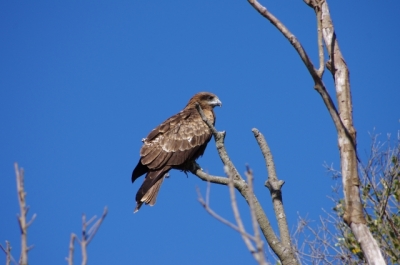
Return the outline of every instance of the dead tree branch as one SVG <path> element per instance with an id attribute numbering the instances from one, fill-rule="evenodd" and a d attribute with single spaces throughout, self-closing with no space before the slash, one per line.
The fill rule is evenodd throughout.
<path id="1" fill-rule="evenodd" d="M 88 260 L 87 255 L 87 248 L 89 244 L 94 237 L 100 227 L 106 216 L 108 212 L 108 208 L 106 207 L 105 206 L 102 216 L 92 225 L 88 231 L 87 232 L 87 227 L 98 217 L 94 216 L 88 221 L 86 221 L 86 216 L 84 213 L 82 216 L 82 237 L 80 241 L 76 235 L 76 234 L 72 233 L 71 235 L 69 247 L 69 256 L 65 259 L 68 261 L 68 265 L 73 265 L 74 248 L 74 244 L 76 240 L 80 245 L 81 246 L 82 260 L 82 265 L 86 265 Z"/>
<path id="2" fill-rule="evenodd" d="M 216 213 L 212 210 L 209 204 L 208 198 L 207 194 L 205 201 L 201 194 L 200 190 L 197 187 L 198 199 L 200 203 L 209 214 L 216 219 L 222 223 L 228 226 L 234 230 L 241 234 L 241 236 L 251 240 L 255 241 L 255 237 L 249 234 L 243 229 L 227 220 Z M 205 193 L 209 194 L 210 186 L 211 185 L 207 185 L 207 192 Z M 209 181 L 208 184 L 210 183 Z"/>
<path id="3" fill-rule="evenodd" d="M 28 251 L 34 247 L 32 246 L 28 246 L 27 239 L 27 235 L 28 227 L 32 224 L 36 217 L 36 214 L 34 214 L 29 222 L 27 222 L 27 214 L 29 209 L 26 205 L 26 193 L 24 189 L 24 170 L 21 168 L 19 168 L 17 163 L 14 164 L 15 169 L 17 186 L 17 190 L 18 198 L 20 209 L 20 213 L 17 217 L 20 229 L 21 235 L 21 251 L 19 264 L 24 265 L 28 265 Z"/>
<path id="4" fill-rule="evenodd" d="M 8 241 L 6 241 L 6 248 L 4 248 L 0 243 L 0 247 L 6 255 L 6 265 L 9 265 L 11 260 L 11 249 L 10 245 Z"/>
<path id="5" fill-rule="evenodd" d="M 263 242 L 261 239 L 259 230 L 259 226 L 257 222 L 254 206 L 253 196 L 249 196 L 249 206 L 253 229 L 255 238 L 256 238 L 255 245 L 256 243 L 256 252 L 253 254 L 255 258 L 259 263 L 260 264 L 266 264 L 266 261 L 265 256 L 263 250 Z M 245 174 L 247 178 L 249 187 L 249 191 L 254 194 L 253 183 L 253 179 L 254 179 L 252 170 L 247 166 L 247 170 L 246 170 Z M 234 194 L 234 188 L 232 184 L 229 184 L 231 192 L 232 193 Z M 231 195 L 231 199 L 232 201 L 232 197 Z"/>
<path id="6" fill-rule="evenodd" d="M 318 72 L 305 50 L 301 44 L 292 32 L 278 19 L 256 0 L 247 0 L 260 14 L 271 22 L 284 36 L 287 39 L 297 52 L 305 65 L 314 81 L 315 85 L 314 87 L 320 94 L 332 118 L 334 123 L 337 130 L 345 132 L 345 128 L 340 118 L 337 110 Z"/>
<path id="7" fill-rule="evenodd" d="M 69 247 L 69 254 L 68 258 L 65 259 L 68 261 L 68 265 L 73 265 L 74 248 L 75 239 L 76 240 L 77 240 L 77 236 L 73 233 L 71 235 Z"/>
<path id="8" fill-rule="evenodd" d="M 269 245 L 283 264 L 297 264 L 297 261 L 293 253 L 291 248 L 287 248 L 283 245 L 274 232 L 266 215 L 255 195 L 253 192 L 249 192 L 249 186 L 240 175 L 227 154 L 224 143 L 225 132 L 218 132 L 212 124 L 212 123 L 208 121 L 199 105 L 197 103 L 196 107 L 200 114 L 204 122 L 208 125 L 214 136 L 216 143 L 217 150 L 223 163 L 228 169 L 233 180 L 233 185 L 245 199 L 248 205 L 252 199 L 254 203 L 254 210 L 257 221 L 263 233 L 263 234 Z M 199 168 L 194 166 L 191 170 L 191 172 L 203 180 L 218 184 L 229 185 L 229 178 L 210 176 L 204 172 Z"/>
<path id="9" fill-rule="evenodd" d="M 211 131 L 215 139 L 217 150 L 222 161 L 224 165 L 228 167 L 230 172 L 233 174 L 234 180 L 240 180 L 244 182 L 243 178 L 240 175 L 230 159 L 227 153 L 224 145 L 224 141 L 226 133 L 225 131 L 219 132 L 217 131 L 213 125 L 206 117 L 199 104 L 197 102 L 196 104 L 196 108 L 201 116 L 204 122 L 207 124 Z"/>
<path id="10" fill-rule="evenodd" d="M 297 39 L 278 19 L 256 0 L 247 0 L 261 15 L 267 19 L 285 36 L 295 49 L 304 63 L 314 81 L 314 87 L 321 96 L 329 112 L 337 130 L 344 192 L 346 208 L 343 219 L 351 228 L 362 248 L 370 264 L 385 264 L 385 263 L 376 241 L 367 227 L 360 198 L 357 156 L 356 151 L 356 133 L 352 119 L 352 103 L 350 90 L 349 71 L 339 48 L 329 10 L 326 0 L 303 0 L 315 11 L 317 19 L 319 56 L 320 68 L 316 69 L 301 44 Z M 337 110 L 322 80 L 323 71 L 321 65 L 322 60 L 324 60 L 321 36 L 321 30 L 324 43 L 329 55 L 329 60 L 327 63 L 327 69 L 331 72 L 334 79 L 339 112 Z"/>
<path id="11" fill-rule="evenodd" d="M 0 247 L 6 255 L 6 265 L 10 265 L 10 264 L 12 260 L 14 264 L 18 264 L 12 256 L 11 253 L 11 249 L 12 249 L 10 244 L 7 240 L 6 242 L 6 247 L 4 248 L 0 243 Z"/>
<path id="12" fill-rule="evenodd" d="M 388 264 L 398 264 L 400 259 L 400 249 L 398 248 L 400 240 L 398 229 L 395 224 L 399 219 L 398 213 L 400 208 L 398 192 L 400 186 L 398 176 L 400 176 L 400 133 L 394 143 L 389 134 L 386 142 L 379 142 L 376 135 L 371 135 L 372 143 L 368 161 L 359 165 L 361 197 L 368 226 L 378 243 L 384 258 Z M 337 186 L 333 187 L 331 199 L 334 204 L 332 211 L 326 212 L 320 219 L 319 224 L 311 226 L 310 222 L 303 218 L 299 217 L 298 228 L 291 239 L 296 243 L 296 252 L 301 260 L 309 264 L 366 264 L 366 258 L 362 251 L 359 243 L 349 227 L 343 222 L 344 204 L 340 190 L 341 184 L 337 181 Z M 336 181 L 338 172 L 331 166 L 326 166 L 329 173 Z"/>
<path id="13" fill-rule="evenodd" d="M 281 240 L 283 245 L 288 248 L 292 249 L 289 231 L 286 217 L 283 205 L 282 197 L 282 193 L 281 189 L 285 182 L 282 180 L 278 180 L 275 168 L 273 157 L 269 147 L 264 137 L 258 129 L 254 128 L 252 130 L 255 137 L 259 145 L 265 160 L 266 165 L 268 173 L 268 178 L 264 185 L 269 189 L 272 198 L 275 214 L 278 224 Z"/>
<path id="14" fill-rule="evenodd" d="M 209 214 L 219 221 L 227 225 L 236 231 L 241 235 L 244 242 L 246 246 L 257 262 L 261 265 L 267 265 L 266 259 L 263 250 L 263 242 L 260 236 L 259 232 L 259 228 L 254 211 L 254 206 L 252 201 L 250 201 L 250 205 L 252 221 L 254 229 L 254 235 L 251 235 L 246 231 L 240 215 L 236 200 L 234 183 L 233 182 L 233 178 L 228 171 L 228 167 L 225 167 L 229 182 L 228 183 L 232 207 L 237 225 L 236 225 L 220 216 L 212 210 L 209 204 L 210 182 L 208 182 L 206 194 L 206 199 L 203 198 L 199 190 L 197 188 L 198 195 L 198 199 L 201 204 Z M 252 192 L 252 187 L 249 183 L 249 188 Z M 255 245 L 254 248 L 253 241 Z"/>
<path id="15" fill-rule="evenodd" d="M 242 235 L 242 238 L 246 245 L 248 249 L 255 259 L 259 264 L 266 264 L 265 257 L 263 253 L 263 249 L 261 239 L 258 233 L 258 225 L 257 223 L 254 232 L 254 242 L 256 243 L 257 249 L 253 246 L 251 241 L 247 237 Z M 235 189 L 233 183 L 233 179 L 234 175 L 230 173 L 227 166 L 225 169 L 229 179 L 230 179 L 229 184 L 228 184 L 232 208 L 236 222 L 240 230 L 245 232 L 244 224 L 243 224 L 237 204 L 235 193 Z M 249 204 L 251 211 L 252 222 L 256 221 L 254 210 L 254 203 L 251 194 L 249 197 Z M 249 183 L 248 187 L 249 191 L 247 192 L 252 193 L 252 188 Z M 261 248 L 259 248 L 260 246 L 261 244 Z"/>

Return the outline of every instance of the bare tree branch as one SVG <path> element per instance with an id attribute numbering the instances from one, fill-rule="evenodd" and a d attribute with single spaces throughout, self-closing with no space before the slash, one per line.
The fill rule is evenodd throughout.
<path id="1" fill-rule="evenodd" d="M 259 131 L 259 130 L 253 127 L 252 131 L 259 145 L 265 160 L 266 165 L 268 173 L 268 178 L 266 182 L 265 181 L 265 185 L 269 190 L 272 198 L 276 219 L 277 217 L 278 226 L 282 243 L 286 248 L 292 249 L 289 231 L 286 217 L 283 205 L 282 197 L 282 193 L 281 189 L 284 183 L 282 180 L 278 180 L 275 168 L 273 157 L 269 147 L 263 135 Z"/>
<path id="2" fill-rule="evenodd" d="M 87 247 L 88 243 L 87 242 L 87 235 L 86 233 L 88 222 L 86 222 L 86 216 L 84 213 L 82 216 L 82 235 L 80 245 L 81 243 L 82 261 L 81 265 L 86 265 L 87 263 Z M 90 223 L 90 220 L 89 221 Z"/>
<path id="3" fill-rule="evenodd" d="M 197 188 L 198 199 L 201 204 L 209 214 L 219 221 L 227 225 L 236 231 L 241 235 L 244 242 L 246 246 L 257 262 L 261 265 L 267 265 L 267 264 L 263 250 L 263 243 L 260 237 L 259 228 L 254 211 L 252 214 L 252 222 L 254 226 L 254 236 L 247 233 L 244 227 L 239 211 L 235 195 L 235 189 L 233 181 L 233 177 L 231 177 L 228 171 L 226 172 L 229 177 L 229 183 L 228 183 L 230 194 L 231 199 L 231 203 L 237 225 L 233 224 L 217 214 L 211 209 L 209 205 L 209 201 L 208 197 L 210 192 L 210 182 L 208 182 L 206 194 L 206 199 L 204 200 L 200 192 Z M 254 247 L 252 242 L 256 243 L 256 248 Z M 254 209 L 254 207 L 252 206 L 249 208 Z M 228 170 L 228 166 L 224 169 Z M 253 204 L 251 201 L 251 205 Z"/>
<path id="4" fill-rule="evenodd" d="M 297 52 L 305 65 L 314 81 L 315 85 L 314 87 L 321 96 L 332 118 L 334 123 L 337 130 L 345 133 L 345 128 L 341 121 L 337 110 L 319 74 L 317 69 L 314 66 L 311 60 L 301 44 L 297 39 L 293 33 L 278 19 L 256 0 L 247 0 L 260 14 L 271 22 L 288 40 Z M 310 2 L 315 2 L 312 0 L 310 0 Z"/>
<path id="5" fill-rule="evenodd" d="M 297 39 L 281 22 L 256 0 L 247 0 L 260 14 L 271 22 L 289 41 L 298 53 L 308 70 L 315 83 L 314 87 L 320 94 L 329 112 L 337 130 L 342 172 L 343 184 L 346 206 L 345 213 L 343 217 L 344 221 L 349 225 L 358 240 L 370 264 L 385 264 L 384 260 L 377 244 L 369 230 L 365 225 L 366 221 L 364 215 L 359 193 L 359 178 L 357 170 L 356 137 L 356 133 L 352 119 L 352 104 L 350 91 L 349 72 L 346 64 L 339 48 L 326 0 L 305 0 L 306 4 L 315 10 L 317 18 L 320 69 L 316 70 L 309 57 L 300 43 Z M 320 33 L 321 29 L 323 38 L 330 58 L 327 64 L 327 69 L 331 72 L 335 82 L 337 100 L 339 107 L 339 112 L 338 112 L 321 79 L 322 75 L 321 61 L 323 61 L 323 52 Z"/>
<path id="6" fill-rule="evenodd" d="M 372 142 L 366 165 L 359 163 L 361 197 L 367 222 L 367 226 L 377 241 L 384 259 L 390 264 L 397 264 L 400 259 L 400 239 L 398 229 L 394 223 L 399 221 L 400 197 L 396 193 L 400 186 L 399 178 L 400 172 L 400 133 L 394 144 L 388 135 L 388 141 L 383 143 L 378 141 L 376 135 L 371 136 Z M 340 190 L 341 186 L 338 181 L 338 187 L 332 187 L 333 194 L 330 198 L 334 204 L 333 212 L 325 212 L 326 217 L 320 217 L 320 221 L 316 228 L 311 228 L 310 222 L 300 217 L 298 228 L 294 234 L 293 239 L 296 245 L 299 258 L 309 264 L 316 264 L 320 262 L 326 264 L 366 264 L 367 259 L 359 243 L 351 229 L 343 223 L 344 205 Z M 336 181 L 338 172 L 331 166 L 327 166 L 328 171 Z M 306 234 L 302 229 L 308 230 Z M 299 243 L 301 237 L 303 243 Z"/>
<path id="7" fill-rule="evenodd" d="M 385 264 L 382 254 L 376 241 L 367 227 L 363 212 L 363 208 L 360 197 L 358 167 L 356 148 L 356 131 L 353 125 L 352 110 L 352 101 L 350 87 L 349 71 L 340 50 L 330 15 L 329 8 L 326 1 L 321 1 L 323 36 L 329 54 L 332 67 L 328 68 L 332 75 L 335 81 L 336 93 L 341 120 L 345 126 L 345 130 L 338 130 L 338 139 L 341 161 L 342 176 L 344 192 L 346 204 L 346 210 L 343 218 L 350 227 L 359 242 L 364 253 L 367 259 L 370 264 Z"/>
<path id="8" fill-rule="evenodd" d="M 258 225 L 255 213 L 254 205 L 253 196 L 249 196 L 249 205 L 252 223 L 254 234 L 256 240 L 255 242 L 258 255 L 256 256 L 255 257 L 259 264 L 266 264 L 266 259 L 264 254 L 263 245 L 264 245 L 262 240 L 261 239 L 259 231 L 259 225 Z M 247 169 L 245 173 L 246 176 L 248 181 L 249 191 L 254 194 L 253 183 L 253 173 L 251 169 L 247 165 Z M 231 184 L 230 186 L 233 191 L 233 187 Z"/>
<path id="9" fill-rule="evenodd" d="M 196 108 L 201 116 L 203 120 L 208 126 L 213 134 L 216 144 L 217 150 L 222 161 L 224 165 L 228 166 L 230 171 L 234 174 L 234 179 L 236 180 L 240 180 L 244 181 L 231 161 L 227 153 L 224 145 L 224 141 L 226 133 L 225 131 L 221 132 L 218 132 L 210 121 L 205 116 L 203 111 L 198 103 L 196 103 Z"/>
<path id="10" fill-rule="evenodd" d="M 69 247 L 69 256 L 65 259 L 68 261 L 68 265 L 73 265 L 74 248 L 74 244 L 76 240 L 80 245 L 81 246 L 82 260 L 82 265 L 86 265 L 87 263 L 88 257 L 87 252 L 87 248 L 89 244 L 94 237 L 100 227 L 106 216 L 108 212 L 108 208 L 106 207 L 105 206 L 102 216 L 90 227 L 88 231 L 87 232 L 87 227 L 97 218 L 96 216 L 92 217 L 89 221 L 86 221 L 86 216 L 84 213 L 82 216 L 82 236 L 81 241 L 73 232 L 71 235 Z"/>
<path id="11" fill-rule="evenodd" d="M 88 240 L 87 244 L 89 244 L 92 240 L 100 227 L 106 216 L 108 212 L 108 208 L 106 206 L 103 211 L 103 213 L 100 219 L 97 220 L 95 224 L 91 227 L 88 233 L 89 236 L 87 242 Z"/>
<path id="12" fill-rule="evenodd" d="M 244 237 L 248 238 L 254 241 L 255 241 L 255 237 L 249 234 L 245 231 L 240 229 L 239 227 L 225 219 L 213 211 L 210 206 L 207 202 L 207 198 L 205 201 L 201 194 L 200 190 L 197 187 L 198 199 L 198 200 L 200 203 L 209 214 L 217 220 L 224 224 L 228 226 L 239 233 Z M 207 193 L 210 187 L 208 184 L 207 189 Z"/>
<path id="13" fill-rule="evenodd" d="M 247 183 L 244 181 L 231 161 L 225 149 L 224 142 L 225 133 L 218 132 L 212 124 L 212 123 L 208 121 L 199 105 L 197 103 L 196 107 L 200 114 L 204 122 L 208 125 L 214 136 L 216 142 L 217 150 L 224 165 L 227 166 L 233 177 L 233 183 L 236 188 L 249 204 L 250 200 L 250 196 L 253 196 L 254 204 L 254 209 L 258 223 L 269 245 L 282 262 L 282 264 L 297 264 L 297 261 L 291 249 L 284 246 L 280 241 L 273 230 L 267 217 L 254 193 L 250 193 Z M 190 170 L 191 172 L 203 180 L 225 185 L 229 185 L 229 181 L 227 178 L 217 177 L 212 177 L 202 171 L 199 167 L 193 166 Z"/>
<path id="14" fill-rule="evenodd" d="M 329 58 L 331 67 L 329 69 L 335 81 L 336 92 L 341 120 L 346 130 L 338 130 L 338 139 L 342 165 L 342 177 L 346 185 L 344 185 L 347 210 L 344 219 L 349 224 L 354 223 L 366 223 L 362 211 L 362 207 L 358 191 L 359 179 L 357 170 L 356 139 L 356 134 L 352 119 L 352 102 L 350 90 L 349 71 L 339 48 L 326 0 L 321 5 L 322 15 L 323 35 L 330 59 Z"/>
<path id="15" fill-rule="evenodd" d="M 27 219 L 28 208 L 26 205 L 26 194 L 24 188 L 24 170 L 21 168 L 19 168 L 17 163 L 14 164 L 15 169 L 17 186 L 17 190 L 18 198 L 20 209 L 20 213 L 17 217 L 21 233 L 21 252 L 19 264 L 24 265 L 28 265 L 28 251 L 34 247 L 32 246 L 28 247 L 27 242 L 27 234 L 28 228 L 32 223 L 36 217 L 36 213 L 28 223 L 26 217 Z"/>
<path id="16" fill-rule="evenodd" d="M 0 250 L 1 248 L 6 255 L 6 265 L 10 265 L 10 264 L 12 260 L 14 264 L 18 264 L 15 260 L 11 254 L 11 249 L 12 249 L 10 244 L 7 240 L 6 243 L 6 247 L 4 248 L 0 243 Z"/>
<path id="17" fill-rule="evenodd" d="M 270 21 L 288 40 L 295 49 L 301 58 L 303 62 L 309 71 L 315 82 L 320 80 L 318 73 L 308 55 L 305 51 L 301 44 L 297 39 L 294 34 L 291 33 L 285 25 L 263 6 L 256 0 L 247 0 L 255 9 L 258 12 L 264 17 Z"/>
<path id="18" fill-rule="evenodd" d="M 324 60 L 325 62 L 324 53 L 323 39 L 322 30 L 322 12 L 320 6 L 321 5 L 315 5 L 315 7 L 314 9 L 316 13 L 317 23 L 317 30 L 318 40 L 319 60 L 319 68 L 317 71 L 319 78 L 323 79 L 322 78 L 324 71 L 325 67 Z M 316 1 L 324 1 L 322 0 L 313 0 Z"/>
<path id="19" fill-rule="evenodd" d="M 325 62 L 324 53 L 323 39 L 322 32 L 322 16 L 321 5 L 324 0 L 303 0 L 307 5 L 314 9 L 314 10 L 316 14 L 317 22 L 317 26 L 318 46 L 319 64 L 319 68 L 317 71 L 319 78 L 322 78 L 325 69 L 324 60 Z"/>
<path id="20" fill-rule="evenodd" d="M 6 255 L 6 265 L 9 265 L 10 263 L 11 257 L 10 259 L 11 253 L 11 248 L 8 241 L 6 241 L 6 248 L 4 248 L 0 243 L 0 247 Z"/>
<path id="21" fill-rule="evenodd" d="M 228 184 L 230 196 L 231 204 L 234 215 L 234 217 L 239 228 L 244 233 L 246 233 L 240 214 L 237 204 L 235 193 L 235 189 L 233 183 L 233 174 L 230 173 L 228 167 L 225 168 L 225 169 L 229 179 L 230 179 L 229 184 Z M 246 245 L 249 250 L 255 258 L 257 261 L 259 257 L 256 257 L 256 251 L 253 246 L 251 242 L 247 237 L 242 234 L 242 238 Z M 254 238 L 254 242 L 256 240 L 255 236 Z"/>
<path id="22" fill-rule="evenodd" d="M 75 239 L 77 239 L 77 237 L 73 232 L 71 235 L 69 247 L 69 254 L 68 258 L 65 259 L 68 261 L 68 265 L 73 265 L 74 248 Z"/>

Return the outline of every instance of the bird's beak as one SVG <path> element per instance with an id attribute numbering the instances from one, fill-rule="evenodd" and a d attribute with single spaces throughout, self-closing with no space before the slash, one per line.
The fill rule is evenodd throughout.
<path id="1" fill-rule="evenodd" d="M 222 107 L 222 102 L 218 99 L 220 98 L 215 97 L 210 103 L 211 106 L 216 107 L 214 106 L 218 106 Z"/>

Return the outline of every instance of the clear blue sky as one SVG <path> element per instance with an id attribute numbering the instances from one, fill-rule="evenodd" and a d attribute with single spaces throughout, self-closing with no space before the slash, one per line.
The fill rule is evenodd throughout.
<path id="1" fill-rule="evenodd" d="M 333 183 L 323 166 L 324 161 L 339 168 L 336 132 L 319 95 L 314 91 L 312 80 L 290 44 L 245 1 L 0 1 L 0 202 L 0 241 L 10 240 L 14 257 L 19 258 L 19 229 L 15 216 L 18 210 L 13 162 L 17 161 L 26 171 L 26 188 L 30 214 L 37 213 L 37 219 L 29 230 L 29 244 L 35 245 L 29 256 L 30 264 L 64 264 L 71 232 L 80 233 L 82 213 L 101 215 L 104 206 L 109 206 L 109 214 L 88 250 L 90 264 L 248 264 L 253 262 L 239 235 L 208 215 L 197 202 L 196 185 L 204 192 L 207 185 L 192 175 L 174 171 L 164 183 L 156 205 L 152 207 L 145 206 L 136 214 L 131 213 L 135 206 L 134 198 L 141 181 L 131 184 L 131 172 L 138 161 L 142 138 L 159 123 L 182 109 L 193 94 L 202 91 L 210 91 L 218 95 L 224 106 L 216 109 L 218 130 L 227 130 L 226 144 L 228 152 L 239 171 L 244 172 L 246 162 L 253 168 L 256 180 L 256 193 L 271 221 L 275 222 L 268 190 L 263 186 L 266 176 L 264 161 L 251 131 L 254 126 L 265 135 L 273 152 L 279 177 L 286 181 L 283 193 L 290 228 L 295 226 L 298 213 L 315 220 L 326 209 L 333 207 L 328 199 Z M 400 127 L 399 50 L 400 2 L 395 0 L 379 1 L 354 1 L 329 1 L 340 46 L 350 69 L 355 123 L 358 134 L 358 150 L 363 160 L 370 143 L 369 133 L 375 128 L 384 141 L 386 133 L 395 134 Z M 299 39 L 316 63 L 317 57 L 315 18 L 313 11 L 300 0 L 263 2 Z M 227 219 L 233 220 L 226 186 L 211 186 L 211 207 Z M 210 173 L 222 176 L 223 169 L 212 140 L 199 164 Z M 332 79 L 327 71 L 324 79 L 333 94 Z M 242 213 L 248 225 L 247 208 L 240 198 Z M 80 263 L 79 250 L 76 256 L 76 264 Z"/>

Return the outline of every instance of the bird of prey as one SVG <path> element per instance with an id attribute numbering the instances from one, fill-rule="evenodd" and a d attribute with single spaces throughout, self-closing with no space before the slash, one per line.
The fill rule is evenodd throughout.
<path id="1" fill-rule="evenodd" d="M 202 119 L 196 108 L 196 102 L 200 105 L 204 113 L 208 120 L 215 124 L 216 117 L 213 108 L 216 106 L 222 106 L 221 102 L 217 96 L 208 92 L 200 92 L 193 96 L 183 110 L 169 118 L 150 132 L 147 137 L 143 139 L 143 145 L 140 151 L 140 158 L 138 163 L 132 173 L 132 183 L 138 178 L 144 174 L 146 175 L 143 183 L 136 194 L 136 200 L 137 204 L 134 212 L 138 211 L 143 203 L 153 206 L 156 202 L 156 198 L 162 183 L 169 170 L 176 169 L 186 171 L 188 170 L 188 166 L 192 165 L 197 158 L 203 155 L 206 147 L 212 136 L 212 132 L 207 125 Z"/>

